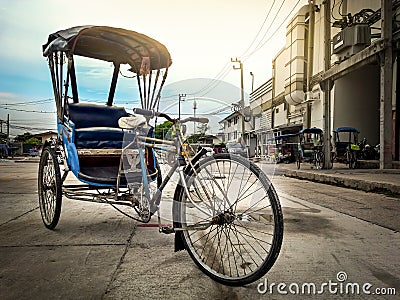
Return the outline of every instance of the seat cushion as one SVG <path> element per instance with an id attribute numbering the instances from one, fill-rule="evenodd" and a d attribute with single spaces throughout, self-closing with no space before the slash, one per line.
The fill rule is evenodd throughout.
<path id="1" fill-rule="evenodd" d="M 121 117 L 125 117 L 130 116 L 123 107 L 110 106 L 93 104 L 85 103 L 73 103 L 68 105 L 69 114 L 70 118 L 74 123 L 76 128 L 101 127 L 107 127 L 118 128 L 118 121 Z"/>
<path id="2" fill-rule="evenodd" d="M 123 130 L 118 128 L 104 127 L 90 127 L 88 128 L 81 128 L 75 129 L 75 144 L 77 149 L 81 149 L 85 148 L 90 149 L 105 149 L 109 148 L 111 149 L 118 148 L 122 148 L 122 143 L 124 139 L 124 134 Z"/>

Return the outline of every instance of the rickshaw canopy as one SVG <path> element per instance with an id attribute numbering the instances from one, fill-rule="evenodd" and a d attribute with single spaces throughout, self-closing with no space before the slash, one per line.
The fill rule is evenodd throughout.
<path id="1" fill-rule="evenodd" d="M 335 133 L 344 132 L 350 132 L 359 133 L 359 132 L 356 128 L 350 127 L 340 127 L 332 131 Z"/>
<path id="2" fill-rule="evenodd" d="M 277 141 L 292 138 L 290 137 L 295 137 L 299 134 L 295 133 L 291 133 L 293 134 L 286 134 L 273 137 L 268 139 L 268 141 Z"/>
<path id="3" fill-rule="evenodd" d="M 47 43 L 43 45 L 43 54 L 46 58 L 53 53 L 59 51 L 82 56 L 112 62 L 115 64 L 129 64 L 132 68 L 133 72 L 142 74 L 153 70 L 157 70 L 167 68 L 171 65 L 171 57 L 166 47 L 159 42 L 143 34 L 133 31 L 124 29 L 105 26 L 77 26 L 67 29 L 58 31 L 49 35 Z"/>
<path id="4" fill-rule="evenodd" d="M 309 133 L 320 134 L 323 132 L 322 129 L 314 127 L 315 128 L 305 128 L 299 131 L 299 134 L 305 134 Z"/>

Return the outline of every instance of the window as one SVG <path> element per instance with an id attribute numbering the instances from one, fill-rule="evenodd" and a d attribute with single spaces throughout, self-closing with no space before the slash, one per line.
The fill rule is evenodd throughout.
<path id="1" fill-rule="evenodd" d="M 233 136 L 234 139 L 236 140 L 238 137 L 238 132 L 236 131 L 234 131 Z"/>

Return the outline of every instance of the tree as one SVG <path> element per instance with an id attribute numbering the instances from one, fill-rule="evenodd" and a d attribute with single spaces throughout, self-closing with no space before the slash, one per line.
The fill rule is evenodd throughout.
<path id="1" fill-rule="evenodd" d="M 14 139 L 14 142 L 24 142 L 32 137 L 32 134 L 29 132 L 27 132 L 21 135 L 17 135 Z"/>
<path id="2" fill-rule="evenodd" d="M 188 137 L 188 139 L 189 143 L 196 144 L 201 138 L 205 137 L 205 135 L 207 131 L 210 127 L 209 128 L 208 124 L 200 124 L 197 128 L 196 133 L 193 134 Z"/>
<path id="3" fill-rule="evenodd" d="M 28 144 L 36 146 L 38 146 L 42 144 L 42 142 L 38 139 L 34 137 L 32 137 L 24 141 L 24 144 Z"/>
<path id="4" fill-rule="evenodd" d="M 205 136 L 206 132 L 210 129 L 210 126 L 207 124 L 200 124 L 197 128 L 197 133 L 198 133 L 203 136 Z"/>
<path id="5" fill-rule="evenodd" d="M 173 123 L 169 121 L 166 121 L 161 124 L 156 126 L 155 131 L 155 138 L 162 139 L 164 139 L 166 135 L 170 129 L 172 127 Z"/>

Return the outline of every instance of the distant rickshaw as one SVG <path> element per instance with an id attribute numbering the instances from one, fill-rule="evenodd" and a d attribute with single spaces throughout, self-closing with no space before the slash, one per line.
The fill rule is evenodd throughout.
<path id="1" fill-rule="evenodd" d="M 268 141 L 273 141 L 275 144 L 275 155 L 274 155 L 276 163 L 290 163 L 295 161 L 295 153 L 297 149 L 297 133 L 293 133 L 289 134 L 285 134 L 276 136 L 272 138 L 268 139 Z"/>
<path id="2" fill-rule="evenodd" d="M 357 157 L 357 153 L 360 149 L 360 146 L 358 144 L 358 138 L 359 132 L 356 128 L 350 127 L 340 127 L 333 131 L 333 150 L 332 161 L 343 162 L 348 165 L 350 169 L 356 168 L 358 165 Z"/>
<path id="3" fill-rule="evenodd" d="M 322 169 L 324 164 L 323 141 L 323 132 L 321 129 L 313 127 L 315 128 L 306 128 L 301 130 L 298 135 L 299 137 L 298 151 L 297 153 L 296 160 L 297 168 L 300 169 L 301 162 L 307 162 L 311 163 L 313 168 L 318 169 Z"/>

